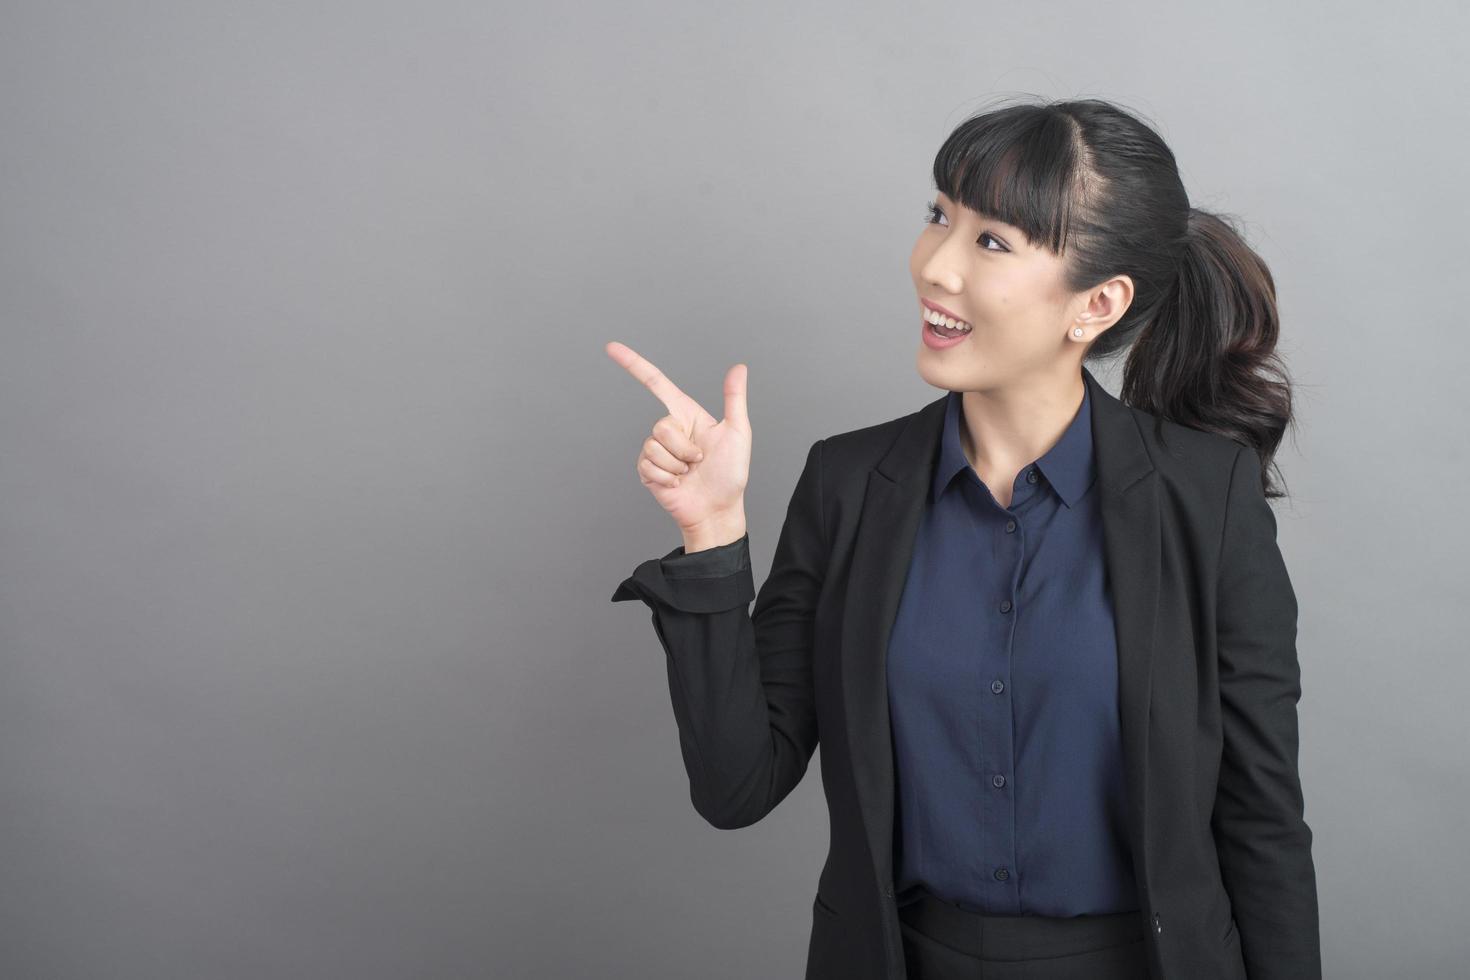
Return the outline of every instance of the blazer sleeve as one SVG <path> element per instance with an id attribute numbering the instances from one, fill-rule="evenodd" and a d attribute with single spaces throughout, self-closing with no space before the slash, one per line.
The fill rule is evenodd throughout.
<path id="1" fill-rule="evenodd" d="M 811 671 L 815 609 L 826 571 L 821 465 L 822 440 L 812 444 L 788 506 L 768 575 L 758 594 L 754 593 L 747 535 L 729 544 L 688 554 L 680 546 L 661 558 L 644 561 L 618 587 L 611 601 L 642 599 L 651 610 L 652 622 L 665 654 L 669 687 L 694 809 L 715 828 L 734 829 L 754 824 L 776 807 L 800 781 L 819 742 Z M 746 608 L 754 596 L 754 613 Z"/>
<path id="2" fill-rule="evenodd" d="M 1223 881 L 1231 900 L 1248 976 L 1253 980 L 1319 980 L 1321 975 L 1317 892 L 1311 846 L 1313 835 L 1304 818 L 1303 795 L 1299 777 L 1297 706 L 1301 693 L 1299 664 L 1296 650 L 1297 602 L 1276 538 L 1276 519 L 1262 488 L 1260 457 L 1254 449 L 1243 447 L 1234 460 L 1229 486 L 1220 561 L 1217 602 L 1217 646 L 1224 745 L 1212 825 Z"/>

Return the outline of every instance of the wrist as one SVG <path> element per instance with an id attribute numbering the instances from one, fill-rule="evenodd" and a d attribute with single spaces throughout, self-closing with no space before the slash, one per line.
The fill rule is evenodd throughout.
<path id="1" fill-rule="evenodd" d="M 744 512 L 741 510 L 712 517 L 698 525 L 681 529 L 684 540 L 684 549 L 687 554 L 729 544 L 737 541 L 748 532 Z"/>

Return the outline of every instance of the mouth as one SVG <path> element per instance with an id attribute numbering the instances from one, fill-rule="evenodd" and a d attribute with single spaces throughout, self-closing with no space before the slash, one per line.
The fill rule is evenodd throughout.
<path id="1" fill-rule="evenodd" d="M 944 314 L 926 304 L 922 311 L 922 318 L 926 322 L 931 333 L 938 338 L 949 340 L 958 338 L 970 334 L 973 329 L 972 325 Z"/>
<path id="2" fill-rule="evenodd" d="M 932 323 L 921 320 L 921 335 L 923 346 L 930 350 L 941 351 L 967 343 L 972 331 L 966 330 L 956 331 L 944 326 L 938 326 Z"/>
<path id="3" fill-rule="evenodd" d="M 921 312 L 926 315 L 930 312 L 933 312 L 961 323 L 965 322 L 952 311 L 944 307 L 938 303 L 927 298 L 921 297 Z"/>

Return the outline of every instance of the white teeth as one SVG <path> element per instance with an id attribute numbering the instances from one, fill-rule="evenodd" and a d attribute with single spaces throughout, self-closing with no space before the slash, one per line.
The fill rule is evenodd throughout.
<path id="1" fill-rule="evenodd" d="M 962 321 L 958 321 L 943 315 L 926 307 L 924 310 L 924 319 L 931 324 L 942 325 L 952 329 L 972 330 L 972 326 Z"/>

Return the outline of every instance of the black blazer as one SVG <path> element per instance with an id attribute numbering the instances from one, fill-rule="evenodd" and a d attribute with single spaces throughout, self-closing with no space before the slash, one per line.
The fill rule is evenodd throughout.
<path id="1" fill-rule="evenodd" d="M 1315 873 L 1298 772 L 1296 600 L 1276 539 L 1276 520 L 1262 489 L 1259 455 L 1227 438 L 1176 424 L 1122 404 L 1083 369 L 1090 391 L 1108 575 L 1114 605 L 1131 844 L 1152 978 L 1163 980 L 1317 980 L 1321 975 Z M 662 558 L 643 562 L 613 598 L 652 598 L 694 809 L 716 828 L 738 828 L 760 821 L 798 784 L 820 739 L 822 782 L 829 809 L 830 847 L 813 902 L 806 980 L 905 980 L 905 971 L 893 885 L 895 786 L 884 658 L 939 446 L 945 396 L 906 417 L 817 440 L 808 453 L 753 612 L 748 556 L 741 570 L 698 579 L 663 573 Z"/>

